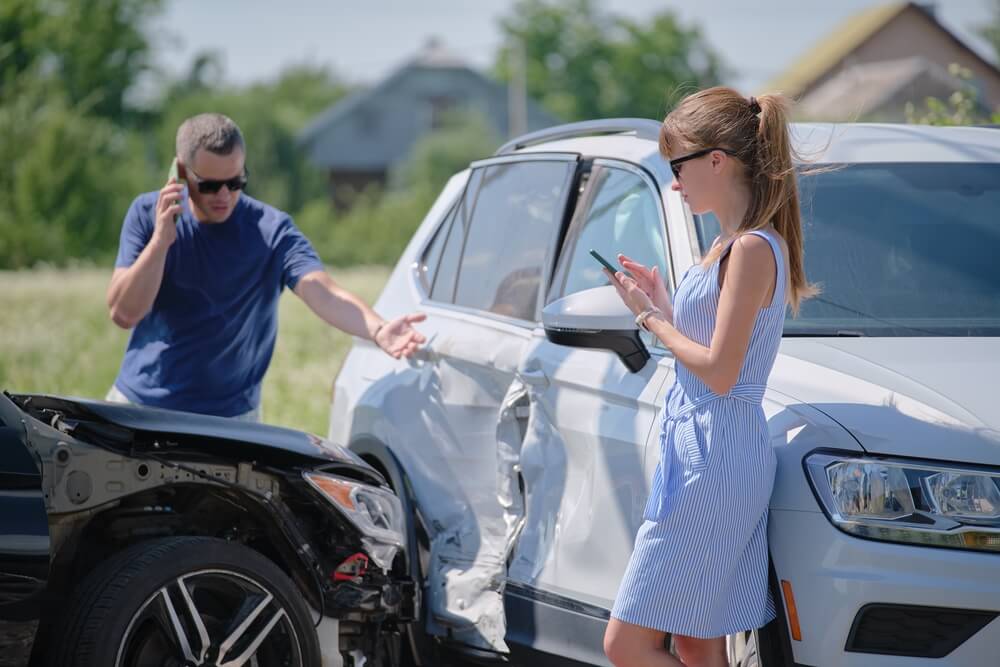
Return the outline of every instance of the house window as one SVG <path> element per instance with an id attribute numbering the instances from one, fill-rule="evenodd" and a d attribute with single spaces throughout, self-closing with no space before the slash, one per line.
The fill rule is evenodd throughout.
<path id="1" fill-rule="evenodd" d="M 430 109 L 430 121 L 431 129 L 439 129 L 447 125 L 449 119 L 449 115 L 456 107 L 456 101 L 453 97 L 439 95 L 426 98 Z"/>

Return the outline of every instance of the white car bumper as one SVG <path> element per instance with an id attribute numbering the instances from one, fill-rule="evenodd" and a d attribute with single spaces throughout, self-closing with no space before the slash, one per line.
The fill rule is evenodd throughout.
<path id="1" fill-rule="evenodd" d="M 998 663 L 1000 652 L 1000 554 L 879 542 L 852 537 L 836 529 L 821 512 L 772 510 L 770 516 L 770 547 L 778 579 L 791 582 L 801 629 L 801 641 L 791 641 L 796 664 L 812 667 L 915 667 L 925 665 L 975 667 Z M 846 648 L 859 611 L 867 605 L 880 603 L 990 612 L 997 615 L 941 659 L 850 651 Z M 929 643 L 944 642 L 962 629 L 976 626 L 960 613 L 950 614 L 918 612 L 912 616 L 890 612 L 890 619 L 864 626 L 868 635 L 910 651 L 925 650 Z"/>

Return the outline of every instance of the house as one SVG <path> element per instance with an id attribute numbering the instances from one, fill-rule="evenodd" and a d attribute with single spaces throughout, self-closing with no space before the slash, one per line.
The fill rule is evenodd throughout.
<path id="1" fill-rule="evenodd" d="M 419 54 L 372 87 L 345 98 L 318 115 L 300 134 L 299 141 L 311 162 L 327 172 L 335 204 L 346 205 L 350 193 L 374 183 L 384 184 L 390 168 L 406 158 L 414 144 L 424 135 L 442 126 L 454 111 L 468 111 L 480 113 L 493 129 L 499 142 L 512 135 L 554 125 L 559 122 L 531 100 L 525 100 L 524 108 L 512 112 L 507 86 L 488 77 L 473 69 L 435 40 L 430 40 Z"/>
<path id="2" fill-rule="evenodd" d="M 877 6 L 853 16 L 801 58 L 789 69 L 764 86 L 763 92 L 782 92 L 796 99 L 795 113 L 798 119 L 840 121 L 849 120 L 904 121 L 907 101 L 921 107 L 925 97 L 946 98 L 955 91 L 971 85 L 976 91 L 978 101 L 984 111 L 1000 107 L 1000 70 L 964 43 L 937 20 L 932 6 L 911 2 L 899 2 Z M 948 72 L 951 64 L 957 64 L 971 72 L 971 80 L 964 82 Z"/>

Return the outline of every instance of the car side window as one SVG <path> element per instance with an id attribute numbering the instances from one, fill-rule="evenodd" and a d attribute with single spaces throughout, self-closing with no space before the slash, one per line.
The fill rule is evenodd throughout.
<path id="1" fill-rule="evenodd" d="M 462 255 L 455 295 L 455 304 L 518 319 L 532 321 L 536 319 L 539 293 L 547 257 L 556 237 L 564 212 L 566 191 L 575 166 L 573 161 L 546 160 L 495 164 L 483 168 L 482 182 L 476 200 Z"/>
<path id="2" fill-rule="evenodd" d="M 446 214 L 444 220 L 435 232 L 433 237 L 421 256 L 419 267 L 420 279 L 425 289 L 430 293 L 439 265 L 445 244 L 458 207 L 457 202 Z"/>
<path id="3" fill-rule="evenodd" d="M 453 302 L 456 278 L 469 219 L 482 176 L 482 170 L 474 170 L 471 175 L 465 190 L 450 216 L 450 220 L 446 220 L 438 234 L 442 236 L 443 249 L 432 279 L 430 294 L 432 300 L 449 303 Z M 432 244 L 437 243 L 437 238 Z"/>
<path id="4" fill-rule="evenodd" d="M 694 220 L 698 243 L 702 258 L 706 254 L 721 231 L 720 223 L 714 213 L 708 212 L 706 213 L 693 216 Z"/>
<path id="5" fill-rule="evenodd" d="M 600 264 L 588 253 L 592 248 L 617 265 L 617 254 L 622 253 L 647 266 L 659 266 L 660 276 L 667 276 L 666 243 L 660 201 L 657 192 L 640 176 L 632 171 L 595 164 L 591 172 L 587 187 L 579 201 L 564 247 L 558 272 L 550 294 L 550 300 L 587 289 L 609 284 Z"/>

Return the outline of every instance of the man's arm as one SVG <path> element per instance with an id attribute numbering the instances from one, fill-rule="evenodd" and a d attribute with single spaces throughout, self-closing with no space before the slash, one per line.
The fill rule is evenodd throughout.
<path id="1" fill-rule="evenodd" d="M 132 265 L 126 268 L 120 267 L 115 269 L 107 292 L 107 303 L 112 321 L 121 328 L 132 329 L 150 310 L 161 285 L 167 252 L 176 237 L 174 218 L 182 210 L 179 201 L 184 185 L 180 183 L 170 183 L 160 191 L 156 206 L 156 219 L 152 236 Z"/>
<path id="2" fill-rule="evenodd" d="M 118 326 L 124 329 L 132 329 L 149 312 L 161 285 L 164 270 L 167 247 L 154 246 L 151 242 L 143 251 L 135 263 L 127 268 L 115 268 L 107 293 L 107 302 L 111 319 Z"/>
<path id="3" fill-rule="evenodd" d="M 314 313 L 329 324 L 349 334 L 374 341 L 382 349 L 395 358 L 408 357 L 427 339 L 413 328 L 411 324 L 424 320 L 426 316 L 422 314 L 405 315 L 392 321 L 386 321 L 354 294 L 341 287 L 323 270 L 314 270 L 303 276 L 294 287 L 294 293 L 301 298 Z"/>

